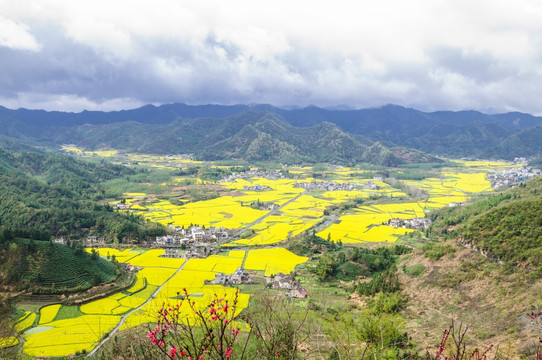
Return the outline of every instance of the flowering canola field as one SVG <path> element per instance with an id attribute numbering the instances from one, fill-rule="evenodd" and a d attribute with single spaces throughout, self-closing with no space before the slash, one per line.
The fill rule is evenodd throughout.
<path id="1" fill-rule="evenodd" d="M 425 216 L 426 211 L 469 199 L 473 194 L 492 190 L 485 173 L 490 169 L 508 164 L 480 162 L 461 162 L 462 168 L 446 168 L 437 176 L 420 180 L 403 180 L 403 184 L 423 190 L 425 196 L 417 202 L 408 202 L 406 194 L 379 180 L 371 180 L 379 189 L 365 189 L 361 187 L 369 181 L 351 175 L 357 170 L 350 168 L 333 169 L 333 182 L 359 185 L 357 190 L 306 190 L 295 186 L 296 182 L 324 181 L 308 177 L 313 170 L 309 167 L 291 169 L 289 173 L 299 175 L 300 179 L 282 179 L 272 180 L 261 178 L 242 179 L 220 184 L 230 191 L 230 195 L 214 199 L 178 205 L 162 200 L 147 200 L 148 195 L 144 193 L 124 193 L 126 204 L 132 205 L 131 210 L 149 220 L 164 224 L 187 227 L 191 224 L 239 229 L 249 226 L 250 236 L 233 242 L 238 245 L 264 245 L 278 243 L 316 226 L 322 221 L 325 212 L 346 202 L 358 199 L 371 201 L 346 211 L 338 218 L 328 224 L 319 225 L 317 236 L 347 243 L 393 241 L 411 229 L 398 229 L 385 225 L 391 218 L 408 219 Z M 148 250 L 99 248 L 100 255 L 133 265 L 139 269 L 134 284 L 124 291 L 78 306 L 75 312 L 63 311 L 63 305 L 56 304 L 40 308 L 39 315 L 28 311 L 16 324 L 16 329 L 24 333 L 24 352 L 30 356 L 64 356 L 85 350 L 89 351 L 127 315 L 122 330 L 155 320 L 156 311 L 163 305 L 177 301 L 179 295 L 186 290 L 197 303 L 203 306 L 216 294 L 232 300 L 236 289 L 205 283 L 214 279 L 218 273 L 230 274 L 243 265 L 247 270 L 260 271 L 269 276 L 280 272 L 289 273 L 309 258 L 296 255 L 282 248 L 235 250 L 225 255 L 212 255 L 205 259 L 185 259 L 163 258 L 164 250 L 158 249 Z M 133 161 L 154 162 L 156 166 L 167 167 L 173 162 L 191 164 L 188 160 L 138 155 Z M 239 294 L 237 312 L 248 306 L 249 294 Z M 276 205 L 274 210 L 252 208 L 251 204 L 257 202 Z M 265 187 L 264 191 L 244 190 L 255 185 Z M 386 199 L 386 204 L 373 203 L 376 198 Z M 0 346 L 10 343 L 11 339 L 3 339 Z M 173 179 L 181 183 L 187 179 Z M 80 149 L 65 149 L 73 152 Z M 186 313 L 188 320 L 192 314 Z M 105 153 L 97 155 L 111 156 Z"/>
<path id="2" fill-rule="evenodd" d="M 414 230 L 409 229 L 396 228 L 382 224 L 393 218 L 405 219 L 409 219 L 417 217 L 424 217 L 424 209 L 417 203 L 401 203 L 399 204 L 391 204 L 367 206 L 363 206 L 355 210 L 353 214 L 344 215 L 337 221 L 327 228 L 317 233 L 318 236 L 335 241 L 341 240 L 344 243 L 358 243 L 366 241 L 374 242 L 385 241 L 392 242 L 397 239 L 397 235 L 401 235 Z"/>
<path id="3" fill-rule="evenodd" d="M 266 249 L 245 251 L 241 250 L 230 251 L 227 255 L 212 255 L 205 259 L 173 259 L 160 257 L 165 251 L 158 249 L 144 251 L 128 250 L 121 251 L 111 248 L 100 248 L 100 253 L 126 258 L 128 263 L 141 268 L 133 285 L 125 291 L 78 306 L 78 311 L 67 316 L 60 316 L 63 305 L 56 304 L 43 307 L 40 311 L 39 324 L 24 333 L 24 352 L 30 356 L 67 356 L 76 352 L 91 351 L 103 337 L 118 325 L 123 315 L 128 315 L 121 329 L 126 329 L 156 320 L 156 311 L 164 304 L 175 303 L 178 299 L 178 295 L 186 290 L 197 304 L 204 306 L 217 294 L 233 301 L 236 289 L 222 286 L 205 284 L 205 280 L 213 280 L 218 273 L 231 274 L 241 267 L 246 257 L 248 269 L 265 270 L 266 274 L 281 272 L 289 273 L 298 264 L 308 260 L 283 249 Z M 35 313 L 28 312 L 17 324 L 18 330 L 22 331 L 33 325 L 37 316 Z M 237 301 L 237 313 L 248 306 L 249 294 L 239 294 Z M 152 297 L 162 284 L 165 284 L 153 300 Z M 4 339 L 2 344 L 8 343 L 11 339 Z M 193 315 L 186 313 L 187 320 Z M 140 310 L 132 311 L 141 306 Z"/>
<path id="4" fill-rule="evenodd" d="M 270 276 L 279 273 L 289 274 L 294 269 L 296 265 L 306 262 L 309 258 L 305 257 L 299 256 L 283 248 L 272 248 L 270 249 L 260 249 L 250 250 L 247 256 L 245 266 L 246 270 L 260 270 L 265 271 L 265 276 Z"/>

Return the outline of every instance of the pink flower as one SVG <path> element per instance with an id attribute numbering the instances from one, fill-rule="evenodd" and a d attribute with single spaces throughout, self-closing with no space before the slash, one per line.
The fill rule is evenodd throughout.
<path id="1" fill-rule="evenodd" d="M 231 356 L 231 355 L 233 351 L 233 350 L 231 347 L 227 349 L 225 353 L 227 359 L 228 358 Z"/>
<path id="2" fill-rule="evenodd" d="M 170 350 L 170 356 L 171 358 L 175 358 L 178 350 L 176 346 L 173 346 Z"/>

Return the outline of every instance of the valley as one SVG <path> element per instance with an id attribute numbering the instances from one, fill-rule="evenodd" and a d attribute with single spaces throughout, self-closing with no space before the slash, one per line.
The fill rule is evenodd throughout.
<path id="1" fill-rule="evenodd" d="M 439 250 L 434 241 L 441 236 L 434 226 L 443 227 L 439 213 L 463 208 L 478 197 L 493 199 L 496 191 L 488 179 L 488 173 L 512 172 L 526 165 L 493 161 L 443 160 L 432 164 L 412 164 L 396 168 L 372 165 L 343 166 L 330 164 L 286 165 L 271 162 L 249 163 L 195 161 L 188 156 L 168 156 L 132 153 L 119 150 L 85 150 L 76 146 L 63 146 L 64 151 L 91 163 L 105 162 L 127 167 L 126 174 L 101 181 L 100 186 L 106 194 L 117 194 L 98 201 L 120 215 L 147 224 L 159 224 L 163 230 L 138 237 L 93 227 L 85 235 L 57 234 L 67 244 L 79 243 L 89 254 L 119 265 L 130 279 L 130 285 L 75 304 L 63 298 L 32 300 L 34 296 L 21 288 L 26 300 L 18 304 L 20 317 L 14 321 L 18 344 L 4 349 L 29 357 L 61 357 L 71 355 L 107 356 L 118 336 L 131 336 L 155 321 L 158 308 L 179 300 L 185 291 L 202 310 L 217 292 L 236 304 L 236 315 L 253 311 L 270 290 L 274 296 L 286 297 L 283 290 L 267 289 L 270 279 L 278 274 L 293 274 L 300 287 L 301 299 L 290 298 L 296 312 L 309 311 L 311 336 L 324 336 L 325 340 L 318 350 L 313 343 L 300 353 L 303 357 L 316 358 L 333 354 L 354 358 L 364 347 L 337 349 L 339 339 L 347 335 L 370 347 L 373 341 L 347 328 L 325 329 L 338 317 L 348 324 L 360 313 L 373 321 L 391 321 L 396 335 L 404 331 L 413 336 L 412 340 L 401 339 L 402 345 L 389 345 L 389 351 L 396 354 L 407 349 L 422 351 L 438 342 L 439 333 L 452 318 L 461 321 L 471 320 L 463 307 L 458 307 L 449 316 L 442 298 L 433 304 L 421 299 L 412 286 L 420 282 L 446 289 L 468 286 L 471 277 L 442 280 L 445 275 L 433 262 L 430 251 L 442 252 L 438 259 L 465 253 L 453 242 Z M 516 351 L 519 332 L 504 338 L 485 326 L 479 343 L 489 344 L 494 339 L 509 339 L 511 352 Z M 387 291 L 375 282 L 382 274 L 397 272 L 401 285 Z M 221 276 L 231 277 L 241 267 L 250 279 L 225 286 L 213 282 Z M 425 312 L 429 309 L 439 315 L 429 326 L 417 324 L 412 311 Z M 395 311 L 374 308 L 380 301 L 395 302 Z M 196 237 L 196 230 L 203 234 L 221 229 L 225 236 Z M 469 303 L 469 295 L 461 291 L 454 302 Z M 495 266 L 476 265 L 485 272 L 498 271 Z M 314 317 L 322 311 L 327 314 L 317 321 Z M 458 257 L 471 259 L 476 253 Z M 167 233 L 169 241 L 158 240 Z M 311 329 L 317 323 L 320 330 Z"/>

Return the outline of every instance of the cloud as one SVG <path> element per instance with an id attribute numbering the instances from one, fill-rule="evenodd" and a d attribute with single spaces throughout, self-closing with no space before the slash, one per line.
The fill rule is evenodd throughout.
<path id="1" fill-rule="evenodd" d="M 332 2 L 278 1 L 263 3 L 244 0 L 192 2 L 161 0 L 154 2 L 126 1 L 108 1 L 28 0 L 22 5 L 6 0 L 0 0 L 0 99 L 3 103 L 33 108 L 41 106 L 51 109 L 122 108 L 148 103 L 271 103 L 277 105 L 323 105 L 348 104 L 354 107 L 364 107 L 395 103 L 427 110 L 469 108 L 495 111 L 518 110 L 542 114 L 539 103 L 542 60 L 542 3 L 532 0 L 519 0 L 515 2 L 489 0 L 442 2 L 386 0 L 379 2 L 356 2 L 340 0 Z"/>
<path id="2" fill-rule="evenodd" d="M 37 51 L 40 47 L 33 35 L 29 31 L 29 27 L 25 24 L 8 19 L 5 18 L 0 15 L 0 47 L 6 47 L 14 49 Z"/>

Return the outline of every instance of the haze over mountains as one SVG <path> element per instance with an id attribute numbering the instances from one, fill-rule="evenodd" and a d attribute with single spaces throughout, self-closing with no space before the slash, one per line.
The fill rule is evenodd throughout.
<path id="1" fill-rule="evenodd" d="M 517 156 L 534 157 L 539 156 L 542 143 L 542 118 L 519 112 L 490 115 L 475 111 L 442 111 L 429 113 L 394 105 L 368 109 L 354 110 L 325 109 L 313 106 L 297 109 L 280 108 L 269 105 L 199 105 L 171 104 L 159 106 L 148 105 L 137 109 L 111 112 L 85 111 L 78 113 L 52 112 L 25 109 L 11 110 L 0 106 L 0 135 L 19 139 L 29 144 L 52 145 L 71 143 L 90 149 L 104 147 L 140 152 L 167 153 L 194 153 L 198 158 L 210 160 L 225 159 L 269 160 L 274 159 L 286 162 L 310 161 L 369 162 L 391 166 L 406 162 L 435 162 L 433 155 L 463 157 L 478 157 L 510 160 Z"/>

